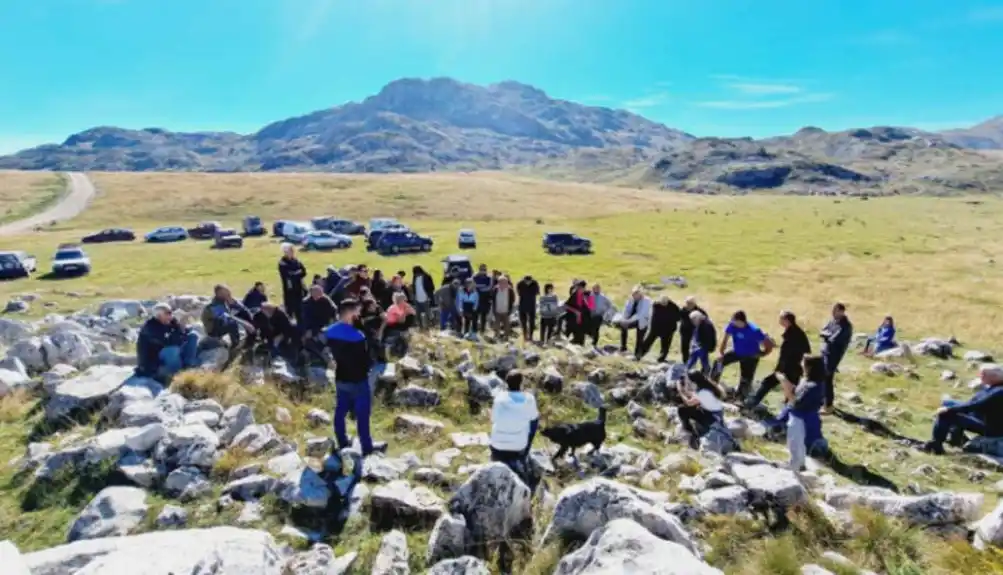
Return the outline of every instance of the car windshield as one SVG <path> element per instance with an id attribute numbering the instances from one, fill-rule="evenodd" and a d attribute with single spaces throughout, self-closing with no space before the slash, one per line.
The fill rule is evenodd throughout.
<path id="1" fill-rule="evenodd" d="M 0 265 L 4 266 L 8 266 L 19 265 L 20 261 L 15 255 L 11 254 L 0 254 Z"/>
<path id="2" fill-rule="evenodd" d="M 83 252 L 79 250 L 64 250 L 56 253 L 55 258 L 57 260 L 64 260 L 79 259 L 84 257 Z"/>

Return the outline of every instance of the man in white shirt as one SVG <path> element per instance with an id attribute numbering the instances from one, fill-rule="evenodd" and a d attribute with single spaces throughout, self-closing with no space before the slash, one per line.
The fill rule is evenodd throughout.
<path id="1" fill-rule="evenodd" d="M 491 460 L 504 462 L 519 474 L 523 472 L 520 468 L 528 454 L 539 423 L 539 415 L 535 398 L 531 393 L 521 391 L 524 376 L 518 371 L 513 370 L 506 375 L 507 390 L 497 391 L 494 396 L 491 416 L 492 424 L 490 439 Z"/>
<path id="2" fill-rule="evenodd" d="M 621 332 L 621 340 L 620 351 L 626 353 L 629 330 L 636 330 L 636 338 L 634 350 L 635 357 L 639 357 L 650 322 L 652 310 L 652 301 L 644 295 L 643 289 L 639 286 L 635 286 L 625 305 L 619 325 Z"/>

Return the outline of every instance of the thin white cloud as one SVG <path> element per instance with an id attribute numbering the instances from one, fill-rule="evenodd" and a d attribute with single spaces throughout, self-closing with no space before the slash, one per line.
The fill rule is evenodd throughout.
<path id="1" fill-rule="evenodd" d="M 746 95 L 755 96 L 784 95 L 782 94 L 795 94 L 803 92 L 803 88 L 794 84 L 786 83 L 753 83 L 738 82 L 728 84 L 729 88 Z"/>
<path id="2" fill-rule="evenodd" d="M 807 94 L 800 96 L 782 99 L 719 100 L 696 102 L 697 107 L 727 110 L 743 110 L 774 109 L 787 107 L 796 105 L 828 101 L 834 97 L 832 94 L 824 93 L 818 93 L 814 94 Z"/>
<path id="3" fill-rule="evenodd" d="M 662 105 L 668 101 L 671 96 L 666 92 L 656 92 L 644 96 L 627 100 L 622 102 L 622 106 L 629 110 L 648 109 Z"/>

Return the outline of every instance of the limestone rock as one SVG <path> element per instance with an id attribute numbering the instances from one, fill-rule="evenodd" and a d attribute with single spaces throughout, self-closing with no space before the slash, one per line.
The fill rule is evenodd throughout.
<path id="1" fill-rule="evenodd" d="M 187 522 L 188 514 L 184 508 L 173 505 L 165 505 L 156 518 L 156 525 L 161 528 L 178 527 L 184 526 Z"/>
<path id="2" fill-rule="evenodd" d="M 412 487 L 407 481 L 393 481 L 385 485 L 380 485 L 373 489 L 370 501 L 370 505 L 372 520 L 375 524 L 383 526 L 396 526 L 401 527 L 415 525 L 432 525 L 443 512 L 443 501 L 433 492 L 422 486 Z"/>
<path id="3" fill-rule="evenodd" d="M 412 384 L 402 388 L 395 390 L 393 394 L 393 400 L 394 404 L 404 407 L 433 407 L 439 405 L 441 401 L 440 395 L 438 391 L 429 389 Z"/>
<path id="4" fill-rule="evenodd" d="M 977 493 L 964 493 L 942 492 L 918 496 L 900 495 L 884 488 L 854 486 L 832 489 L 825 494 L 825 502 L 838 510 L 847 510 L 856 505 L 868 507 L 887 516 L 898 518 L 915 525 L 931 526 L 953 524 L 974 521 L 977 517 L 984 499 L 984 495 Z"/>
<path id="5" fill-rule="evenodd" d="M 78 516 L 70 528 L 67 538 L 69 543 L 79 540 L 107 537 L 124 536 L 141 525 L 145 518 L 148 508 L 146 501 L 147 494 L 143 489 L 132 487 L 113 486 L 107 487 L 97 494 Z"/>
<path id="6" fill-rule="evenodd" d="M 383 536 L 380 547 L 372 567 L 371 575 L 410 575 L 409 560 L 409 553 L 406 536 L 400 530 L 393 530 Z"/>
<path id="7" fill-rule="evenodd" d="M 748 491 L 740 486 L 729 486 L 703 491 L 697 495 L 697 506 L 705 512 L 713 514 L 732 515 L 740 513 L 747 509 L 748 501 Z"/>
<path id="8" fill-rule="evenodd" d="M 45 420 L 51 423 L 58 423 L 76 411 L 90 409 L 98 407 L 109 399 L 112 393 L 120 387 L 132 374 L 132 368 L 113 366 L 94 366 L 82 373 L 56 386 L 45 408 Z"/>
<path id="9" fill-rule="evenodd" d="M 746 465 L 736 464 L 731 467 L 732 474 L 740 484 L 748 490 L 751 502 L 776 503 L 786 507 L 798 504 L 807 500 L 807 492 L 795 473 L 787 469 L 764 464 Z"/>
<path id="10" fill-rule="evenodd" d="M 443 423 L 432 419 L 414 415 L 406 414 L 402 414 L 397 416 L 394 422 L 394 430 L 397 432 L 418 434 L 421 435 L 435 435 L 441 433 L 445 427 Z"/>
<path id="11" fill-rule="evenodd" d="M 454 494 L 449 503 L 450 513 L 463 516 L 470 534 L 475 542 L 489 542 L 505 540 L 518 528 L 525 525 L 531 518 L 530 490 L 509 467 L 503 463 L 496 462 L 484 466 L 473 473 Z"/>
<path id="12" fill-rule="evenodd" d="M 485 563 L 481 560 L 472 556 L 465 556 L 458 558 L 445 560 L 435 564 L 428 572 L 427 575 L 490 575 L 490 571 Z"/>
<path id="13" fill-rule="evenodd" d="M 443 514 L 436 521 L 429 538 L 426 554 L 426 561 L 429 565 L 445 559 L 458 558 L 466 552 L 469 537 L 465 519 L 461 515 Z"/>

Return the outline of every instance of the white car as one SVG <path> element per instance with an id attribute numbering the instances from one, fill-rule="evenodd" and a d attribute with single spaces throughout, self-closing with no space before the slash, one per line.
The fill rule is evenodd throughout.
<path id="1" fill-rule="evenodd" d="M 384 229 L 397 227 L 402 225 L 396 218 L 372 218 L 369 222 L 369 232 L 385 230 Z"/>
<path id="2" fill-rule="evenodd" d="M 185 228 L 178 226 L 167 226 L 158 228 L 146 234 L 145 239 L 148 242 L 169 242 L 182 241 L 188 239 L 188 234 Z"/>
<path id="3" fill-rule="evenodd" d="M 352 240 L 349 236 L 328 231 L 313 231 L 305 234 L 301 242 L 304 250 L 319 250 L 342 249 L 352 247 Z"/>
<path id="4" fill-rule="evenodd" d="M 91 261 L 84 251 L 79 246 L 62 246 L 56 250 L 53 260 L 52 267 L 52 274 L 56 276 L 73 275 L 82 275 L 91 272 Z"/>
<path id="5" fill-rule="evenodd" d="M 305 222 L 284 222 L 281 228 L 281 234 L 284 239 L 291 243 L 298 244 L 302 244 L 306 235 L 316 231 L 312 224 Z"/>
<path id="6" fill-rule="evenodd" d="M 459 231 L 458 240 L 458 247 L 461 249 L 471 249 L 476 248 L 476 244 L 477 244 L 475 232 L 470 229 L 463 229 Z"/>

